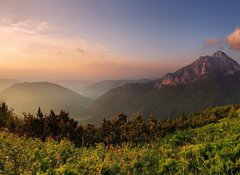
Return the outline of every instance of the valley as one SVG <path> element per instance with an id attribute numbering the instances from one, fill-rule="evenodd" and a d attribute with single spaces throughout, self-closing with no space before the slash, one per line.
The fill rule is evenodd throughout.
<path id="1" fill-rule="evenodd" d="M 66 88 L 56 84 L 44 82 L 20 83 L 15 85 L 0 92 L 0 99 L 8 104 L 14 109 L 16 113 L 21 115 L 24 112 L 36 113 L 38 106 L 47 114 L 51 109 L 56 111 L 65 110 L 73 117 L 79 121 L 99 124 L 105 118 L 110 119 L 122 112 L 132 117 L 138 113 L 147 118 L 152 112 L 159 119 L 174 118 L 178 116 L 203 109 L 207 107 L 231 104 L 235 104 L 240 102 L 240 65 L 234 60 L 221 51 L 217 51 L 210 56 L 202 56 L 194 62 L 189 65 L 182 68 L 173 73 L 169 73 L 159 79 L 155 80 L 139 79 L 141 80 L 110 80 L 102 81 L 84 87 L 86 97 Z M 94 100 L 91 93 L 96 93 L 99 97 Z M 80 81 L 74 84 L 85 83 L 87 81 Z M 14 97 L 20 98 L 20 101 Z M 74 83 L 71 81 L 70 86 Z"/>

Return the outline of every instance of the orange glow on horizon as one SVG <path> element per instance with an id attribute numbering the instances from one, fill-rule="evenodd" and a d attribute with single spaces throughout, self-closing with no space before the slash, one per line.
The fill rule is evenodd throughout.
<path id="1" fill-rule="evenodd" d="M 5 77 L 24 78 L 53 78 L 57 79 L 62 78 L 85 78 L 107 78 L 144 77 L 157 75 L 169 69 L 160 62 L 148 60 L 142 60 L 131 58 L 117 54 L 110 48 L 101 43 L 84 38 L 73 38 L 65 37 L 60 34 L 65 29 L 52 25 L 46 21 L 27 19 L 19 21 L 13 18 L 2 18 L 0 21 L 0 58 L 1 62 L 0 69 L 0 74 Z"/>

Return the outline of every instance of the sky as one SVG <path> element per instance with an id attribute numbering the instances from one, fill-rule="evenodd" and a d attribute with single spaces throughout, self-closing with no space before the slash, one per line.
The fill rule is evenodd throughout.
<path id="1" fill-rule="evenodd" d="M 200 56 L 209 55 L 221 49 L 240 63 L 240 1 L 236 0 L 183 0 L 179 1 L 175 0 L 0 0 L 0 78 L 9 78 L 31 80 L 41 80 L 80 79 L 87 80 L 120 79 L 159 78 L 167 72 L 171 72 L 196 60 Z"/>

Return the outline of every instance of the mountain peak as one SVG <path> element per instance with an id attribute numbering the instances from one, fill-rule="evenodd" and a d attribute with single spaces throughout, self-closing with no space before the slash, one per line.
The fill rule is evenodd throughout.
<path id="1" fill-rule="evenodd" d="M 222 51 L 218 51 L 214 53 L 213 52 L 212 56 L 202 56 L 197 60 L 189 65 L 180 69 L 177 71 L 173 73 L 169 73 L 155 83 L 155 88 L 160 89 L 164 86 L 173 86 L 183 84 L 187 84 L 195 81 L 201 78 L 211 75 L 222 76 L 226 76 L 234 73 L 240 71 L 240 65 L 233 59 L 228 56 L 223 52 Z"/>
<path id="2" fill-rule="evenodd" d="M 213 52 L 212 57 L 219 57 L 221 58 L 226 57 L 230 57 L 226 55 L 227 54 L 222 51 L 218 51 L 214 53 Z"/>

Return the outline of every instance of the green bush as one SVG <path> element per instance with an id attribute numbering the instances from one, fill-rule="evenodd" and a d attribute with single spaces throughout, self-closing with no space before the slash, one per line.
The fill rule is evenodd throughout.
<path id="1" fill-rule="evenodd" d="M 214 123 L 206 124 L 201 127 L 193 127 L 175 130 L 158 141 L 145 142 L 137 145 L 131 143 L 127 143 L 119 145 L 106 145 L 102 143 L 86 147 L 76 147 L 74 143 L 66 139 L 55 141 L 50 138 L 44 142 L 36 138 L 30 138 L 3 131 L 0 132 L 0 174 L 15 175 L 43 175 L 76 175 L 80 174 L 93 175 L 98 174 L 109 175 L 114 174 L 128 175 L 147 174 L 151 175 L 158 174 L 175 174 L 179 175 L 186 174 L 224 174 L 228 175 L 235 174 L 240 174 L 240 129 L 239 125 L 240 121 L 240 117 L 227 117 L 232 108 L 221 108 L 221 110 L 226 111 L 224 118 L 219 118 Z M 171 125 L 170 121 L 166 121 L 161 127 L 163 128 L 167 125 Z M 198 117 L 205 114 L 204 113 L 196 116 Z M 185 122 L 187 119 L 183 119 Z"/>

